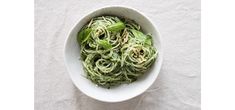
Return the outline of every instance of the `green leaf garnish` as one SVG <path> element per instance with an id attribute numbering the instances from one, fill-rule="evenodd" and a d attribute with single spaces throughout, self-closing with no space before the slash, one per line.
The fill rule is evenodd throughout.
<path id="1" fill-rule="evenodd" d="M 145 42 L 146 38 L 146 34 L 145 36 L 142 32 L 132 29 L 131 30 L 131 31 L 138 41 L 139 40 L 141 42 Z"/>
<path id="2" fill-rule="evenodd" d="M 113 47 L 112 46 L 107 40 L 99 40 L 99 42 L 98 42 L 100 46 L 101 46 L 105 49 L 109 49 Z"/>
<path id="3" fill-rule="evenodd" d="M 148 35 L 146 35 L 147 39 L 146 37 L 145 44 L 146 44 L 151 46 L 152 44 L 152 36 Z"/>
<path id="4" fill-rule="evenodd" d="M 79 38 L 77 38 L 79 43 L 83 43 L 87 41 L 91 33 L 92 29 L 91 28 L 87 28 L 85 29 L 80 32 L 79 31 L 78 37 Z"/>
<path id="5" fill-rule="evenodd" d="M 125 24 L 122 22 L 120 21 L 116 23 L 108 26 L 107 29 L 109 31 L 117 32 L 124 29 L 125 28 Z"/>

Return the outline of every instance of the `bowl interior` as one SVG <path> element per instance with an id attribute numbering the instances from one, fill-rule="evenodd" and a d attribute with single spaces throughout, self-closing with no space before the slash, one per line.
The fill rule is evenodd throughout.
<path id="1" fill-rule="evenodd" d="M 161 67 L 162 59 L 162 54 L 160 40 L 160 36 L 153 24 L 143 15 L 137 11 L 133 9 L 122 7 L 105 7 L 107 8 L 102 8 L 95 11 L 82 18 L 75 26 L 70 33 L 65 44 L 65 62 L 71 78 L 75 85 L 85 94 L 91 97 L 101 101 L 110 102 L 118 102 L 126 100 L 134 97 L 142 93 L 148 88 L 150 87 L 157 77 Z M 83 67 L 81 61 L 79 60 L 80 56 L 80 48 L 77 42 L 77 34 L 82 27 L 94 17 L 100 16 L 102 15 L 110 15 L 122 17 L 130 19 L 135 21 L 140 25 L 142 30 L 146 33 L 150 33 L 154 36 L 153 37 L 154 46 L 158 49 L 159 53 L 158 57 L 156 61 L 149 71 L 142 76 L 136 81 L 132 83 L 128 84 L 123 84 L 119 86 L 109 89 L 98 87 L 93 83 L 89 80 L 85 78 L 86 74 L 83 69 Z"/>

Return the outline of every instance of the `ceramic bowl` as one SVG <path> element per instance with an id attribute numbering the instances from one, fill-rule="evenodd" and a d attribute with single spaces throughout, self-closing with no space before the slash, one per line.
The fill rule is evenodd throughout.
<path id="1" fill-rule="evenodd" d="M 95 99 L 106 102 L 119 102 L 127 100 L 137 96 L 141 94 L 149 88 L 154 82 L 157 78 L 158 74 L 159 74 L 162 62 L 162 50 L 161 46 L 160 35 L 156 27 L 150 19 L 148 18 L 143 14 L 135 9 L 126 7 L 118 6 L 108 6 L 110 7 L 105 7 L 95 10 L 92 12 L 81 18 L 75 25 L 70 32 L 65 43 L 64 53 L 65 61 L 69 74 L 73 82 L 78 89 L 88 96 Z M 150 71 L 147 72 L 136 81 L 132 83 L 128 84 L 123 84 L 119 86 L 110 89 L 104 88 L 97 86 L 84 76 L 86 76 L 86 73 L 84 72 L 81 60 L 79 60 L 80 56 L 80 48 L 78 43 L 77 42 L 77 34 L 82 27 L 86 24 L 93 18 L 98 16 L 102 16 L 103 15 L 109 15 L 127 18 L 133 20 L 140 25 L 144 33 L 151 33 L 153 37 L 154 46 L 158 49 L 159 53 L 157 59 L 154 64 L 151 68 Z"/>

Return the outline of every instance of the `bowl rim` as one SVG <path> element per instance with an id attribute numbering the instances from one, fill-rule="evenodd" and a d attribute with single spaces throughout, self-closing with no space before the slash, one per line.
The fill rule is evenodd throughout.
<path id="1" fill-rule="evenodd" d="M 161 70 L 163 61 L 163 57 L 162 40 L 161 35 L 158 28 L 157 27 L 153 21 L 147 16 L 137 9 L 129 6 L 117 5 L 110 5 L 108 6 L 104 6 L 96 8 L 93 9 L 88 12 L 75 22 L 73 26 L 72 25 L 68 32 L 68 33 L 64 42 L 63 55 L 64 62 L 70 78 L 75 86 L 79 90 L 84 94 L 89 97 L 96 100 L 109 103 L 113 103 L 126 101 L 134 98 L 142 94 L 153 85 L 155 81 L 156 81 L 159 74 Z M 79 23 L 82 20 L 89 15 L 90 15 L 95 12 L 99 10 L 105 9 L 109 9 L 107 8 L 123 8 L 134 11 L 146 18 L 152 25 L 158 36 L 158 40 L 160 44 L 160 49 L 159 53 L 161 53 L 161 56 L 158 56 L 159 70 L 157 74 L 155 79 L 152 81 L 150 85 L 138 93 L 133 96 L 121 99 L 122 100 L 103 100 L 96 97 L 94 97 L 86 93 L 81 89 L 79 87 L 75 82 L 74 80 L 75 80 L 72 76 L 67 63 L 66 56 L 66 49 L 68 40 L 73 30 Z"/>

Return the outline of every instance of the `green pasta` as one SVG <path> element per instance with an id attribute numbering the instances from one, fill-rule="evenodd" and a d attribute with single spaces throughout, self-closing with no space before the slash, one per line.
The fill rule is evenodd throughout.
<path id="1" fill-rule="evenodd" d="M 99 86 L 108 88 L 125 83 L 130 83 L 137 80 L 137 78 L 145 73 L 151 66 L 155 61 L 157 57 L 158 53 L 157 49 L 153 46 L 152 37 L 150 34 L 145 34 L 140 31 L 140 26 L 133 21 L 126 19 L 110 16 L 102 16 L 94 18 L 78 32 L 78 42 L 80 46 L 81 50 L 81 58 L 84 68 L 84 69 L 87 74 L 87 78 L 91 80 L 91 81 Z"/>

